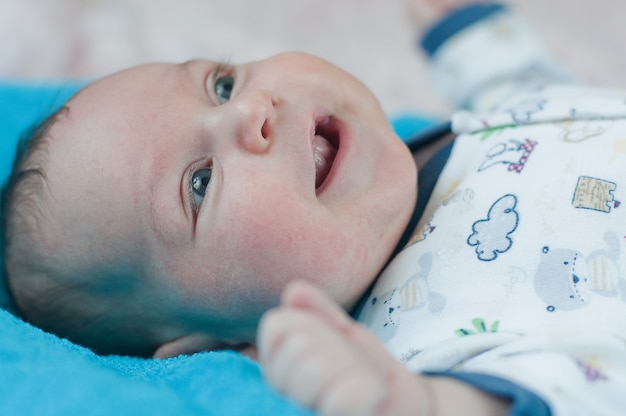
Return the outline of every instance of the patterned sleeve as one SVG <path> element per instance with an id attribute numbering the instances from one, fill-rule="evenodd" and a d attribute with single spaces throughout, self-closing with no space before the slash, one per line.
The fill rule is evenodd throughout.
<path id="1" fill-rule="evenodd" d="M 423 36 L 420 43 L 429 58 L 433 81 L 436 90 L 457 108 L 476 110 L 486 110 L 502 98 L 521 88 L 527 88 L 529 84 L 538 82 L 563 83 L 574 83 L 574 77 L 559 64 L 551 58 L 531 29 L 524 20 L 504 6 L 493 3 L 480 3 L 463 7 L 455 11 L 430 28 Z"/>

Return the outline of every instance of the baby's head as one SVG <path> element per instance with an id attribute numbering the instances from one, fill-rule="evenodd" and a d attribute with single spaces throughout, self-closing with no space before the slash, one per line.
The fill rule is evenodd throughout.
<path id="1" fill-rule="evenodd" d="M 260 314 L 276 304 L 282 288 L 291 280 L 304 279 L 320 285 L 347 309 L 352 308 L 386 262 L 406 226 L 415 202 L 416 174 L 411 154 L 392 130 L 381 107 L 367 88 L 353 77 L 321 59 L 294 52 L 251 63 L 233 66 L 198 60 L 180 64 L 153 64 L 132 68 L 97 81 L 78 93 L 43 129 L 13 174 L 5 208 L 5 254 L 9 288 L 26 320 L 104 353 L 167 355 L 253 341 Z"/>

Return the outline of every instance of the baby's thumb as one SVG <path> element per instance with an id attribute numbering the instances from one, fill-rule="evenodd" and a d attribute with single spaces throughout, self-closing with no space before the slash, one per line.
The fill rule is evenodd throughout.
<path id="1" fill-rule="evenodd" d="M 333 300 L 324 292 L 312 284 L 304 281 L 294 281 L 287 286 L 283 292 L 281 302 L 283 307 L 300 309 L 316 315 L 321 318 L 338 331 L 366 356 L 371 362 L 379 368 L 382 373 L 386 373 L 390 368 L 400 364 L 391 359 L 384 345 L 367 329 L 355 321 Z"/>
<path id="2" fill-rule="evenodd" d="M 308 282 L 301 280 L 297 280 L 288 284 L 284 290 L 281 297 L 281 305 L 283 306 L 306 310 L 320 316 L 336 327 L 341 327 L 350 323 L 350 318 L 339 304 L 319 288 Z"/>

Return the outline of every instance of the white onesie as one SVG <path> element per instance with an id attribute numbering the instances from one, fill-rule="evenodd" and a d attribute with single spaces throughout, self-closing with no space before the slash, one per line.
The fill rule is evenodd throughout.
<path id="1" fill-rule="evenodd" d="M 383 271 L 358 318 L 385 342 L 392 354 L 416 372 L 470 372 L 503 378 L 542 397 L 555 415 L 617 415 L 626 413 L 626 94 L 572 86 L 536 84 L 522 93 L 512 93 L 517 87 L 498 83 L 489 92 L 502 98 L 487 111 L 455 113 L 452 130 L 458 134 L 448 161 L 441 174 L 412 240 Z M 457 40 L 452 48 L 467 48 L 475 39 Z M 454 60 L 444 56 L 448 66 Z"/>

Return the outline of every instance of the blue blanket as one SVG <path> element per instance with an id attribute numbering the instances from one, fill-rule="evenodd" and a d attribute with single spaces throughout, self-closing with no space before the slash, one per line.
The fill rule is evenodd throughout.
<path id="1" fill-rule="evenodd" d="M 0 308 L 0 415 L 111 415 L 115 414 L 152 415 L 305 415 L 311 413 L 294 404 L 274 391 L 263 381 L 261 369 L 258 364 L 235 352 L 209 352 L 163 360 L 110 356 L 99 356 L 86 349 L 35 328 Z M 23 130 L 60 105 L 80 87 L 83 83 L 34 85 L 0 81 L 0 183 L 5 181 L 11 166 L 17 140 Z M 394 125 L 402 137 L 429 125 L 432 121 L 409 115 L 396 118 Z M 0 304 L 6 304 L 6 293 L 0 283 Z"/>

